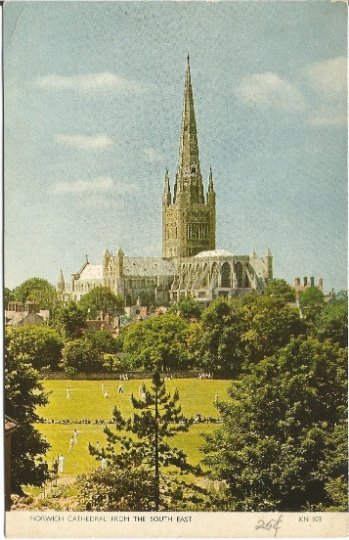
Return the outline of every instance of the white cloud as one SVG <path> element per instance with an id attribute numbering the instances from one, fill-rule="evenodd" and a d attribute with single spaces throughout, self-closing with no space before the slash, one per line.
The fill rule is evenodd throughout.
<path id="1" fill-rule="evenodd" d="M 323 97 L 326 99 L 335 99 L 346 96 L 347 88 L 347 59 L 344 57 L 337 57 L 332 59 L 310 64 L 305 68 L 305 74 L 312 88 Z"/>
<path id="2" fill-rule="evenodd" d="M 110 146 L 114 143 L 112 139 L 105 135 L 94 135 L 90 136 L 75 134 L 59 134 L 54 138 L 57 143 L 65 145 L 84 150 L 96 150 L 105 148 Z"/>
<path id="3" fill-rule="evenodd" d="M 315 115 L 309 118 L 308 123 L 309 124 L 313 126 L 346 126 L 347 124 L 347 116 L 345 115 L 329 115 L 315 114 Z"/>
<path id="4" fill-rule="evenodd" d="M 286 80 L 280 78 L 277 73 L 269 72 L 254 74 L 244 77 L 235 91 L 238 98 L 249 106 L 258 108 L 269 109 L 274 108 L 289 111 L 300 111 L 305 109 L 305 101 L 303 96 L 296 86 L 293 85 Z"/>
<path id="5" fill-rule="evenodd" d="M 98 73 L 88 73 L 83 75 L 63 76 L 55 74 L 51 74 L 37 78 L 36 83 L 39 87 L 44 88 L 58 90 L 72 90 L 84 93 L 93 93 L 109 91 L 126 92 L 139 92 L 147 90 L 147 86 L 137 81 L 128 80 L 112 72 L 102 72 Z"/>
<path id="6" fill-rule="evenodd" d="M 161 156 L 154 148 L 150 147 L 146 147 L 143 151 L 146 156 L 148 160 L 148 161 L 152 162 L 161 161 L 162 157 Z"/>
<path id="7" fill-rule="evenodd" d="M 100 176 L 90 180 L 81 180 L 58 182 L 50 188 L 50 192 L 56 194 L 92 194 L 101 197 L 104 195 L 108 195 L 108 200 L 110 200 L 110 195 L 115 194 L 120 195 L 133 192 L 137 189 L 136 185 L 126 181 L 116 182 L 115 183 L 111 177 L 104 177 Z"/>
<path id="8" fill-rule="evenodd" d="M 71 182 L 59 182 L 54 185 L 51 190 L 53 193 L 60 194 L 74 193 L 78 194 L 87 193 L 85 194 L 103 193 L 110 192 L 113 188 L 114 184 L 112 178 L 108 177 L 98 177 L 91 180 L 79 180 Z"/>

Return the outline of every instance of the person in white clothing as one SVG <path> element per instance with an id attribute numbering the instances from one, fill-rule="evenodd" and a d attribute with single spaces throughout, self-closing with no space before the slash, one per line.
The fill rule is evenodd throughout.
<path id="1" fill-rule="evenodd" d="M 58 459 L 58 471 L 59 473 L 63 473 L 64 471 L 64 458 L 63 454 L 61 454 Z"/>

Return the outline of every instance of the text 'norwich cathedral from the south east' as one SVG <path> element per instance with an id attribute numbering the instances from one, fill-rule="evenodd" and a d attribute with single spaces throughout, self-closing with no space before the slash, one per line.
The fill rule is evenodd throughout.
<path id="1" fill-rule="evenodd" d="M 105 249 L 102 265 L 91 264 L 87 259 L 79 271 L 72 274 L 71 283 L 66 283 L 61 270 L 57 286 L 58 291 L 64 299 L 77 300 L 96 287 L 108 287 L 117 295 L 124 297 L 126 307 L 137 304 L 148 305 L 166 305 L 185 297 L 191 297 L 205 305 L 219 296 L 230 297 L 248 293 L 252 291 L 261 292 L 272 277 L 272 255 L 269 249 L 264 257 L 258 257 L 253 251 L 251 255 L 235 255 L 225 249 L 216 249 L 216 199 L 212 170 L 209 170 L 208 189 L 205 194 L 200 165 L 198 141 L 190 67 L 188 56 L 186 72 L 178 168 L 172 193 L 168 171 L 166 171 L 162 203 L 162 257 L 128 256 L 119 248 L 115 254 Z"/>

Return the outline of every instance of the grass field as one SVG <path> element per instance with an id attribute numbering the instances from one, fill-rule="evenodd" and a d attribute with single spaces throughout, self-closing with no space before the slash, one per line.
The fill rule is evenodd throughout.
<path id="1" fill-rule="evenodd" d="M 105 441 L 105 436 L 103 432 L 104 425 L 73 423 L 77 421 L 88 418 L 92 421 L 99 419 L 108 420 L 112 418 L 112 412 L 114 405 L 118 405 L 124 416 L 132 415 L 133 410 L 130 399 L 131 393 L 138 397 L 139 387 L 143 382 L 148 386 L 151 380 L 132 380 L 122 382 L 124 389 L 123 395 L 118 393 L 119 381 L 104 380 L 104 388 L 109 394 L 110 398 L 104 398 L 101 381 L 48 380 L 43 382 L 44 388 L 49 394 L 49 404 L 45 407 L 38 408 L 38 414 L 43 418 L 57 421 L 66 419 L 70 420 L 71 424 L 52 424 L 42 423 L 36 424 L 37 429 L 45 436 L 51 447 L 45 458 L 51 468 L 53 458 L 62 453 L 65 458 L 64 474 L 68 476 L 75 476 L 94 468 L 98 465 L 95 459 L 88 454 L 88 443 L 96 444 L 98 440 L 103 447 Z M 219 399 L 227 399 L 226 391 L 231 381 L 220 380 L 178 379 L 166 381 L 166 388 L 171 392 L 178 388 L 183 412 L 186 416 L 191 417 L 199 413 L 204 417 L 217 417 L 217 411 L 214 406 L 214 400 L 217 393 Z M 173 444 L 182 449 L 187 453 L 190 463 L 197 464 L 204 457 L 199 448 L 203 443 L 202 433 L 207 433 L 217 428 L 217 424 L 209 424 L 201 423 L 192 425 L 189 432 L 179 434 L 173 440 Z M 79 430 L 78 442 L 69 452 L 69 442 L 74 429 Z M 67 387 L 70 387 L 70 399 L 67 399 Z"/>

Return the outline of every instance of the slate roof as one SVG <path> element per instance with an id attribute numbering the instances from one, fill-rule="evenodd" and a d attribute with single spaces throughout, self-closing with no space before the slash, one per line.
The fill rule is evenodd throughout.
<path id="1" fill-rule="evenodd" d="M 130 276 L 151 277 L 159 275 L 164 276 L 171 276 L 175 275 L 175 267 L 173 262 L 167 260 L 160 257 L 124 257 L 124 276 Z"/>
<path id="2" fill-rule="evenodd" d="M 83 281 L 98 280 L 102 280 L 103 278 L 103 266 L 101 265 L 95 265 L 88 263 L 82 271 L 79 277 L 79 280 Z"/>

